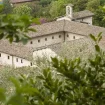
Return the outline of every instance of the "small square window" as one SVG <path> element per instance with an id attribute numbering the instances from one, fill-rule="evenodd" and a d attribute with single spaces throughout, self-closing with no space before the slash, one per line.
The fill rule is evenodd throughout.
<path id="1" fill-rule="evenodd" d="M 32 40 L 30 43 L 31 44 L 33 44 Z"/>
<path id="2" fill-rule="evenodd" d="M 52 36 L 52 39 L 54 39 L 54 36 Z"/>
<path id="3" fill-rule="evenodd" d="M 8 56 L 8 59 L 10 59 L 10 56 Z"/>
<path id="4" fill-rule="evenodd" d="M 82 49 L 80 49 L 80 52 L 82 52 Z"/>
<path id="5" fill-rule="evenodd" d="M 40 43 L 40 40 L 38 40 L 38 43 Z"/>
<path id="6" fill-rule="evenodd" d="M 67 36 L 68 37 L 69 37 L 68 33 Z"/>
<path id="7" fill-rule="evenodd" d="M 32 66 L 33 65 L 31 61 L 30 65 Z"/>
<path id="8" fill-rule="evenodd" d="M 47 41 L 47 38 L 45 38 L 45 41 Z"/>
<path id="9" fill-rule="evenodd" d="M 18 62 L 18 58 L 16 58 L 17 63 Z"/>
<path id="10" fill-rule="evenodd" d="M 23 60 L 21 58 L 21 63 L 23 63 Z"/>
<path id="11" fill-rule="evenodd" d="M 73 36 L 73 39 L 75 39 L 75 36 Z"/>
<path id="12" fill-rule="evenodd" d="M 61 35 L 59 35 L 59 38 L 61 38 Z"/>

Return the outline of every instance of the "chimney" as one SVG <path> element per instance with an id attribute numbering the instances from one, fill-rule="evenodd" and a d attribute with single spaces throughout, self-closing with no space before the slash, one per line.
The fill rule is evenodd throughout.
<path id="1" fill-rule="evenodd" d="M 68 18 L 69 16 L 72 21 L 73 16 L 73 4 L 68 4 L 66 7 L 66 15 Z"/>

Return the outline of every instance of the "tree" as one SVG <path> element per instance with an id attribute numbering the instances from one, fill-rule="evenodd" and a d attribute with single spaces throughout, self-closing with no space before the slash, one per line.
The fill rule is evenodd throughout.
<path id="1" fill-rule="evenodd" d="M 78 0 L 76 1 L 74 0 L 73 4 L 74 4 L 75 11 L 84 11 L 82 10 L 86 9 L 86 7 L 88 0 Z"/>
<path id="2" fill-rule="evenodd" d="M 15 14 L 22 15 L 26 15 L 31 16 L 32 9 L 27 5 L 18 5 L 20 6 L 16 6 L 13 10 L 14 15 Z"/>
<path id="3" fill-rule="evenodd" d="M 40 0 L 40 3 L 38 3 L 44 7 L 51 3 L 51 1 L 55 1 L 53 0 Z"/>
<path id="4" fill-rule="evenodd" d="M 101 6 L 105 5 L 105 0 L 100 0 L 100 2 Z"/>
<path id="5" fill-rule="evenodd" d="M 51 3 L 51 7 L 49 12 L 51 16 L 51 17 L 55 18 L 59 16 L 61 16 L 65 14 L 65 7 L 67 3 L 67 1 L 63 0 L 57 0 L 59 1 L 54 1 Z"/>
<path id="6" fill-rule="evenodd" d="M 105 54 L 101 49 L 98 44 L 102 37 L 100 32 L 96 37 L 91 34 L 90 33 L 90 37 L 94 40 L 96 53 L 94 57 L 89 59 L 87 63 L 83 63 L 80 58 L 77 58 L 73 60 L 62 59 L 52 58 L 52 67 L 53 68 L 49 67 L 43 70 L 43 73 L 39 74 L 36 79 L 30 77 L 22 76 L 21 77 L 19 80 L 19 81 L 13 78 L 11 78 L 11 80 L 14 84 L 16 89 L 14 94 L 7 100 L 6 101 L 7 97 L 6 97 L 3 89 L 0 89 L 0 95 L 1 95 L 0 99 L 1 101 L 6 103 L 6 105 L 10 105 L 8 104 L 14 105 L 18 105 L 17 102 L 21 105 L 68 105 L 104 105 L 105 103 L 105 99 L 104 101 L 105 95 L 105 84 L 104 86 L 105 80 Z"/>
<path id="7" fill-rule="evenodd" d="M 100 0 L 89 0 L 87 4 L 87 5 L 86 9 L 91 10 L 89 11 L 95 12 L 98 8 L 100 5 Z"/>
<path id="8" fill-rule="evenodd" d="M 100 7 L 95 11 L 94 20 L 93 18 L 93 23 L 98 26 L 105 27 L 105 21 L 104 16 L 105 18 L 105 12 L 102 7 Z"/>
<path id="9" fill-rule="evenodd" d="M 12 12 L 12 6 L 9 1 L 10 0 L 3 0 L 3 5 L 4 7 L 2 11 L 3 13 L 8 14 Z"/>

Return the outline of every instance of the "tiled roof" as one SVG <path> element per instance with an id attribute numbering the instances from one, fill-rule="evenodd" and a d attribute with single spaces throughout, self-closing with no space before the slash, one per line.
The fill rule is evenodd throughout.
<path id="1" fill-rule="evenodd" d="M 84 59 L 85 58 L 89 58 L 87 57 L 91 56 L 91 54 L 95 53 L 95 50 L 94 45 L 90 38 L 83 38 L 75 40 L 64 42 L 65 43 L 60 43 L 53 45 L 48 46 L 48 48 L 50 48 L 57 54 L 62 57 L 67 57 L 65 58 L 71 59 L 77 57 L 82 57 Z"/>
<path id="2" fill-rule="evenodd" d="M 73 13 L 73 19 L 78 19 L 86 17 L 89 17 L 94 15 L 94 13 L 92 13 L 92 12 L 88 10 L 86 10 L 82 11 Z"/>
<path id="3" fill-rule="evenodd" d="M 10 0 L 10 2 L 14 4 L 15 3 L 27 2 L 33 1 L 31 0 Z"/>
<path id="4" fill-rule="evenodd" d="M 82 23 L 72 21 L 62 20 L 60 21 L 56 21 L 47 23 L 40 25 L 31 26 L 31 27 L 36 29 L 37 31 L 36 33 L 30 32 L 28 35 L 33 38 L 34 37 L 42 36 L 47 35 L 53 33 L 62 32 L 64 31 L 76 34 L 85 35 L 83 36 L 88 36 L 89 34 L 93 34 L 95 35 L 101 32 L 103 32 L 104 36 L 105 34 L 105 28 L 97 26 L 90 25 Z"/>
<path id="5" fill-rule="evenodd" d="M 24 47 L 26 46 L 16 44 L 14 43 L 10 44 L 8 41 L 4 40 L 0 40 L 0 52 L 3 53 L 4 53 L 8 54 L 12 56 L 16 56 L 24 59 L 31 60 L 32 60 L 33 50 L 30 48 Z"/>
<path id="6" fill-rule="evenodd" d="M 36 30 L 38 31 L 36 32 L 31 32 L 28 34 L 30 37 L 34 37 L 41 36 L 53 33 L 64 31 L 63 27 L 64 29 L 64 21 L 54 21 L 52 22 L 45 23 L 41 25 L 35 25 L 30 27 L 37 29 Z"/>
<path id="7" fill-rule="evenodd" d="M 94 13 L 92 13 L 92 12 L 88 10 L 83 10 L 85 11 L 74 12 L 73 15 L 73 19 L 72 17 L 73 20 L 78 19 L 82 19 L 88 17 L 90 17 L 94 15 Z M 64 17 L 70 18 L 70 17 L 63 15 L 65 16 L 60 16 L 55 19 L 58 19 Z"/>

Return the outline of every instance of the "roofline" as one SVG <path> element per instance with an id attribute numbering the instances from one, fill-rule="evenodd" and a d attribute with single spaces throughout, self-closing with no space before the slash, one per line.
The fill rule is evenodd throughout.
<path id="1" fill-rule="evenodd" d="M 86 16 L 78 18 L 73 18 L 73 20 L 78 19 L 89 17 L 95 16 L 93 15 L 95 14 L 87 16 Z"/>
<path id="2" fill-rule="evenodd" d="M 32 2 L 33 0 L 29 1 L 25 1 L 15 2 L 11 2 L 9 3 L 16 4 L 28 2 Z"/>
<path id="3" fill-rule="evenodd" d="M 52 33 L 42 35 L 44 36 L 47 36 L 51 34 L 59 33 L 60 32 L 64 32 L 64 30 L 56 32 Z M 33 36 L 31 37 L 30 35 L 30 38 L 35 38 L 43 36 L 41 35 L 39 36 Z"/>
<path id="4" fill-rule="evenodd" d="M 27 58 L 23 57 L 20 57 L 14 54 L 6 53 L 4 51 L 0 51 L 0 53 L 4 53 L 8 55 L 17 57 L 23 59 L 31 61 L 31 59 L 29 59 L 26 57 Z"/>

